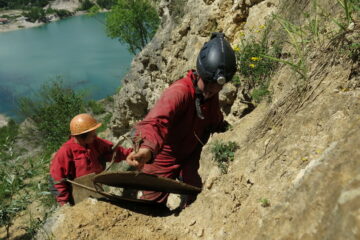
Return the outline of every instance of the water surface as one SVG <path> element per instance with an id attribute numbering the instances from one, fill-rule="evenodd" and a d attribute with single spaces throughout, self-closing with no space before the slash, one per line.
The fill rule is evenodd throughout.
<path id="1" fill-rule="evenodd" d="M 29 96 L 38 90 L 44 83 L 56 79 L 59 75 L 63 80 L 64 84 L 78 90 L 87 90 L 89 98 L 97 100 L 113 94 L 120 85 L 121 80 L 128 70 L 133 57 L 127 50 L 125 45 L 120 44 L 117 40 L 111 39 L 106 36 L 104 23 L 104 14 L 100 14 L 95 18 L 84 15 L 69 18 L 38 27 L 9 32 L 0 33 L 0 113 L 17 118 L 16 98 L 20 96 Z"/>

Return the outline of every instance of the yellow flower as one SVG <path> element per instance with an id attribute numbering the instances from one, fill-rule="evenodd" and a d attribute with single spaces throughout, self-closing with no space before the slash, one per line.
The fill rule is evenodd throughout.
<path id="1" fill-rule="evenodd" d="M 255 68 L 255 64 L 249 64 L 249 67 L 254 68 Z"/>
<path id="2" fill-rule="evenodd" d="M 265 25 L 261 25 L 260 24 L 259 29 L 264 29 L 265 27 Z"/>
<path id="3" fill-rule="evenodd" d="M 253 61 L 258 61 L 262 59 L 259 57 L 251 57 L 252 62 Z"/>
<path id="4" fill-rule="evenodd" d="M 239 35 L 241 38 L 245 36 L 245 33 L 242 31 L 240 31 Z"/>
<path id="5" fill-rule="evenodd" d="M 240 51 L 240 48 L 237 46 L 232 49 L 236 52 Z"/>
<path id="6" fill-rule="evenodd" d="M 310 159 L 308 157 L 304 157 L 303 156 L 302 161 L 308 161 Z"/>

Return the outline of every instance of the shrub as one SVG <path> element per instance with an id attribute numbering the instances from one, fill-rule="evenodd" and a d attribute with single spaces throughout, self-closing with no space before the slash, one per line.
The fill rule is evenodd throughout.
<path id="1" fill-rule="evenodd" d="M 233 161 L 234 159 L 234 155 L 235 151 L 239 148 L 236 142 L 230 141 L 226 143 L 218 141 L 216 141 L 212 144 L 211 151 L 213 155 L 213 160 L 216 162 L 222 173 L 227 173 L 228 169 L 229 162 Z"/>
<path id="2" fill-rule="evenodd" d="M 95 5 L 89 0 L 82 0 L 81 2 L 81 6 L 79 8 L 80 11 L 85 11 L 89 9 Z"/>
<path id="3" fill-rule="evenodd" d="M 243 85 L 244 88 L 251 93 L 252 100 L 256 103 L 260 102 L 263 97 L 269 95 L 268 87 L 271 76 L 278 64 L 278 62 L 263 56 L 277 56 L 280 51 L 280 47 L 276 46 L 271 47 L 268 43 L 268 34 L 269 30 L 264 26 L 260 26 L 258 31 L 263 31 L 262 37 L 258 40 L 251 36 L 246 41 L 243 37 L 243 33 L 240 33 L 242 38 L 241 44 L 235 47 L 234 50 L 236 55 L 238 66 L 238 74 L 233 81 L 236 85 Z"/>
<path id="4" fill-rule="evenodd" d="M 87 107 L 89 107 L 94 115 L 97 115 L 102 114 L 106 112 L 104 106 L 100 103 L 94 100 L 89 100 L 87 103 Z"/>
<path id="5" fill-rule="evenodd" d="M 101 121 L 102 125 L 97 130 L 98 133 L 105 131 L 107 128 L 112 116 L 112 113 L 107 113 L 103 119 Z"/>
<path id="6" fill-rule="evenodd" d="M 70 11 L 63 9 L 57 9 L 56 8 L 55 13 L 60 19 L 68 17 L 73 15 Z"/>
<path id="7" fill-rule="evenodd" d="M 68 124 L 74 116 L 85 111 L 85 105 L 84 96 L 81 94 L 75 93 L 72 89 L 65 87 L 60 78 L 59 81 L 54 81 L 48 84 L 43 85 L 35 98 L 23 97 L 18 100 L 19 109 L 21 114 L 26 118 L 33 120 L 36 129 L 39 133 L 39 137 L 33 140 L 38 141 L 47 150 L 51 152 L 57 150 L 59 146 L 67 140 L 70 133 Z"/>
<path id="8" fill-rule="evenodd" d="M 48 21 L 46 17 L 46 13 L 45 13 L 44 9 L 37 7 L 33 7 L 28 11 L 22 14 L 26 17 L 27 21 L 34 22 L 39 21 L 44 23 Z"/>
<path id="9" fill-rule="evenodd" d="M 6 126 L 0 128 L 0 156 L 6 148 L 6 144 L 9 142 L 13 142 L 15 139 L 18 133 L 18 125 L 15 121 L 11 120 L 10 120 Z"/>
<path id="10" fill-rule="evenodd" d="M 110 9 L 116 2 L 116 0 L 97 0 L 97 4 L 102 8 L 106 9 Z"/>

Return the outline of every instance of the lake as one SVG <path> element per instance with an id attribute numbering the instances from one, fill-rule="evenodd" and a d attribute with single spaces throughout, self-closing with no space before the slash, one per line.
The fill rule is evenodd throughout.
<path id="1" fill-rule="evenodd" d="M 14 118 L 18 118 L 16 103 L 17 98 L 23 96 L 32 96 L 44 83 L 54 80 L 60 76 L 65 85 L 77 90 L 86 90 L 90 99 L 98 100 L 114 94 L 121 84 L 121 80 L 129 69 L 133 56 L 124 45 L 117 40 L 106 37 L 104 22 L 106 15 L 100 14 L 95 17 L 90 17 L 85 15 L 72 17 L 38 27 L 9 32 L 0 33 L 0 113 Z"/>

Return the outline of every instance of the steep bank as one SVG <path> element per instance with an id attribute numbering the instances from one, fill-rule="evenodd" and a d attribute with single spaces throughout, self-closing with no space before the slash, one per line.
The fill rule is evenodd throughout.
<path id="1" fill-rule="evenodd" d="M 359 51 L 349 52 L 347 46 L 359 42 L 359 24 L 357 20 L 350 28 L 328 38 L 322 38 L 305 46 L 309 50 L 304 57 L 308 64 L 306 78 L 302 78 L 287 64 L 281 64 L 270 80 L 271 100 L 262 102 L 251 112 L 244 116 L 243 111 L 247 108 L 242 91 L 227 87 L 223 93 L 232 92 L 236 97 L 229 100 L 230 108 L 227 116 L 234 128 L 223 134 L 215 134 L 202 152 L 200 173 L 204 182 L 204 188 L 196 202 L 178 215 L 162 216 L 152 216 L 102 202 L 88 201 L 71 208 L 63 208 L 58 213 L 60 217 L 51 231 L 57 239 L 104 239 L 115 238 L 144 239 L 332 239 L 360 239 L 360 174 L 360 153 L 357 142 L 359 138 L 360 101 Z M 175 24 L 169 3 L 162 0 L 160 9 L 163 20 L 161 28 L 153 40 L 136 58 L 120 92 L 116 97 L 112 129 L 115 136 L 123 134 L 137 121 L 142 119 L 166 86 L 184 74 L 187 69 L 194 68 L 197 53 L 212 31 L 224 31 L 234 45 L 240 42 L 241 35 L 258 34 L 254 28 L 270 21 L 265 18 L 274 12 L 296 23 L 306 22 L 305 16 L 299 13 L 312 12 L 314 4 L 307 0 L 275 1 L 190 0 L 185 2 L 185 14 L 180 24 Z M 241 147 L 236 152 L 227 174 L 222 174 L 212 160 L 211 145 L 215 140 L 234 141 Z M 335 1 L 320 1 L 316 2 L 326 12 L 331 13 L 325 28 L 327 32 L 337 26 L 330 18 L 336 18 L 343 14 L 343 8 Z M 289 45 L 285 45 L 281 54 L 288 57 L 295 54 Z M 280 27 L 275 24 L 269 38 L 275 39 Z M 88 214 L 89 204 L 96 214 Z"/>

